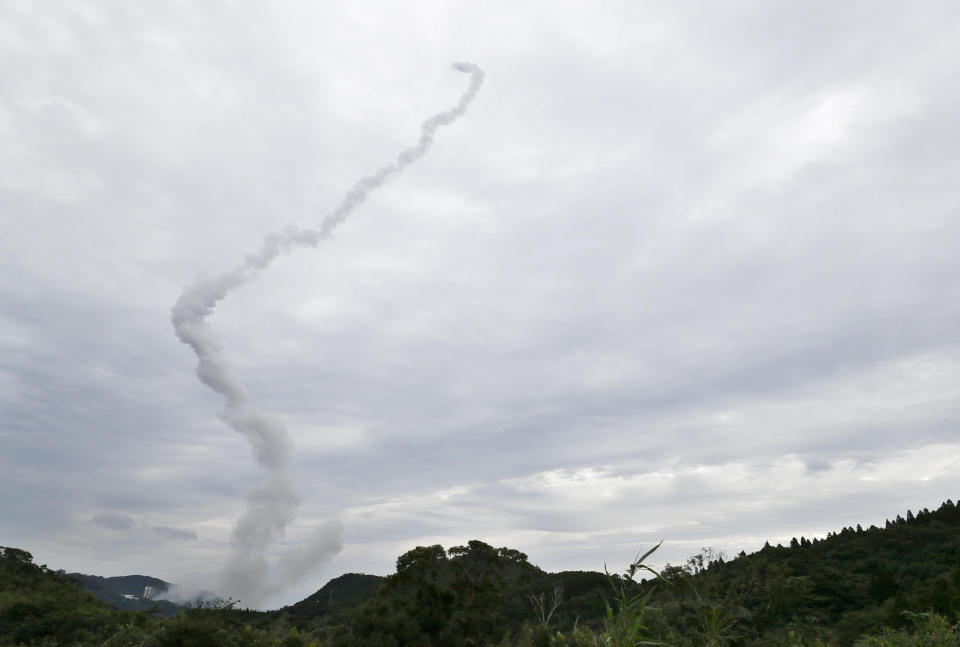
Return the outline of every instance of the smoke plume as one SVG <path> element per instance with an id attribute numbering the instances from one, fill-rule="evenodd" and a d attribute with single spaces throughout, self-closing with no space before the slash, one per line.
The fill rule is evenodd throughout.
<path id="1" fill-rule="evenodd" d="M 422 123 L 418 142 L 399 153 L 393 162 L 358 180 L 346 193 L 338 205 L 313 229 L 288 228 L 265 236 L 259 250 L 246 256 L 241 264 L 223 273 L 201 278 L 185 289 L 172 308 L 171 319 L 178 338 L 192 349 L 198 360 L 196 372 L 202 382 L 223 397 L 222 420 L 249 441 L 256 461 L 266 473 L 265 479 L 248 492 L 246 513 L 237 521 L 232 534 L 232 552 L 226 568 L 225 593 L 238 597 L 251 607 L 262 603 L 266 596 L 280 588 L 283 583 L 272 580 L 266 551 L 278 540 L 295 517 L 301 499 L 288 472 L 293 445 L 283 420 L 256 407 L 239 378 L 227 362 L 224 350 L 214 330 L 207 321 L 219 303 L 233 290 L 255 279 L 281 253 L 300 247 L 315 247 L 351 214 L 375 190 L 428 152 L 438 129 L 451 124 L 464 114 L 482 84 L 484 73 L 476 64 L 460 62 L 453 65 L 455 70 L 470 75 L 469 86 L 453 107 L 432 116 Z M 339 552 L 342 544 L 342 528 L 338 522 L 327 522 L 304 547 L 279 560 L 274 571 L 286 578 L 306 574 L 309 568 Z"/>

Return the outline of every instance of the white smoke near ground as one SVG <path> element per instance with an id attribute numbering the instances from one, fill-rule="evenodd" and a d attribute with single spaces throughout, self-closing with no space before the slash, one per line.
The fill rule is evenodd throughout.
<path id="1" fill-rule="evenodd" d="M 311 535 L 307 540 L 299 542 L 296 546 L 286 551 L 276 565 L 276 575 L 279 582 L 285 583 L 296 582 L 303 578 L 304 574 L 312 572 L 317 567 L 317 555 L 332 555 L 338 553 L 342 548 L 343 524 L 337 520 L 329 520 L 321 524 Z"/>
<path id="2" fill-rule="evenodd" d="M 167 590 L 156 590 L 152 591 L 149 599 L 154 600 L 166 600 L 175 604 L 184 605 L 200 606 L 224 600 L 214 592 L 199 587 L 174 584 L 169 584 Z"/>
<path id="3" fill-rule="evenodd" d="M 283 231 L 266 235 L 258 252 L 246 256 L 241 264 L 223 273 L 201 278 L 184 290 L 172 308 L 171 319 L 178 338 L 192 348 L 198 359 L 197 374 L 201 381 L 225 399 L 220 418 L 250 442 L 257 463 L 266 471 L 266 479 L 248 492 L 246 511 L 236 524 L 232 534 L 232 552 L 226 568 L 224 592 L 254 607 L 295 578 L 299 578 L 340 550 L 342 543 L 342 526 L 337 522 L 325 523 L 303 547 L 278 560 L 276 571 L 285 578 L 282 583 L 272 578 L 266 552 L 283 534 L 296 515 L 301 500 L 289 474 L 292 442 L 282 419 L 257 408 L 228 362 L 221 343 L 207 320 L 221 301 L 233 290 L 254 280 L 281 253 L 300 247 L 315 247 L 351 214 L 370 194 L 428 152 L 438 129 L 451 124 L 464 114 L 483 82 L 484 72 L 474 63 L 457 62 L 453 66 L 455 70 L 470 75 L 469 86 L 453 107 L 432 116 L 422 123 L 420 136 L 416 144 L 400 152 L 394 162 L 359 180 L 348 190 L 340 202 L 320 223 L 316 229 L 302 229 L 292 226 Z"/>

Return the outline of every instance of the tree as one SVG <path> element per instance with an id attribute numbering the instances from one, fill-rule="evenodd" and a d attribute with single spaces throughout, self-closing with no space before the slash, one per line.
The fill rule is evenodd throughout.
<path id="1" fill-rule="evenodd" d="M 438 566 L 446 559 L 446 553 L 440 544 L 426 547 L 419 546 L 398 557 L 397 562 L 397 576 L 401 576 L 401 579 L 423 579 L 425 576 L 435 580 Z"/>
<path id="2" fill-rule="evenodd" d="M 536 595 L 532 594 L 528 594 L 530 602 L 533 608 L 538 623 L 543 629 L 547 629 L 554 613 L 562 602 L 563 594 L 563 586 L 560 584 L 555 584 L 553 588 L 552 596 L 548 603 L 545 599 L 545 594 L 542 592 Z"/>

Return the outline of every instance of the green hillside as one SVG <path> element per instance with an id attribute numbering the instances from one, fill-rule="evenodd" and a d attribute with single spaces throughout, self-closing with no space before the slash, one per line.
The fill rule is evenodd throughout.
<path id="1" fill-rule="evenodd" d="M 496 549 L 478 540 L 446 551 L 440 546 L 418 547 L 397 558 L 397 573 L 384 579 L 376 592 L 370 575 L 365 588 L 354 597 L 357 606 L 341 605 L 334 614 L 322 601 L 322 590 L 303 602 L 281 611 L 277 616 L 336 645 L 458 645 L 468 638 L 478 645 L 551 638 L 569 640 L 574 629 L 584 635 L 603 633 L 607 622 L 606 607 L 615 583 L 639 594 L 650 594 L 645 623 L 650 637 L 672 645 L 852 645 L 859 637 L 888 628 L 895 631 L 910 629 L 918 618 L 909 615 L 930 612 L 953 619 L 960 609 L 960 509 L 948 500 L 937 511 L 922 510 L 887 522 L 883 528 L 853 526 L 821 539 L 796 538 L 789 546 L 766 546 L 756 553 L 728 558 L 708 548 L 681 565 L 667 565 L 659 578 L 636 583 L 591 572 L 546 573 L 528 563 L 525 554 L 506 548 Z"/>
<path id="2" fill-rule="evenodd" d="M 184 608 L 167 600 L 143 599 L 143 594 L 146 587 L 151 587 L 158 592 L 167 592 L 170 584 L 157 578 L 140 575 L 105 577 L 70 572 L 67 576 L 78 582 L 85 590 L 119 610 L 151 612 L 163 617 L 171 617 Z"/>
<path id="3" fill-rule="evenodd" d="M 374 575 L 349 573 L 331 580 L 319 590 L 298 603 L 282 609 L 276 615 L 287 617 L 297 625 L 304 626 L 347 622 L 357 608 L 375 595 L 386 578 Z"/>
<path id="4" fill-rule="evenodd" d="M 69 644 L 93 639 L 114 628 L 122 620 L 116 611 L 84 590 L 73 580 L 61 571 L 57 572 L 33 563 L 31 553 L 20 549 L 0 546 L 0 645 L 39 644 Z"/>
<path id="5" fill-rule="evenodd" d="M 820 539 L 795 538 L 788 546 L 765 546 L 761 551 L 729 557 L 708 549 L 657 574 L 636 561 L 622 573 L 574 572 L 547 573 L 529 563 L 526 555 L 511 548 L 495 548 L 477 539 L 446 550 L 438 545 L 417 547 L 398 557 L 396 573 L 386 577 L 350 573 L 334 579 L 306 599 L 274 612 L 239 610 L 233 602 L 216 602 L 187 609 L 172 618 L 118 611 L 82 590 L 69 576 L 33 564 L 29 553 L 9 547 L 0 551 L 0 645 L 138 645 L 144 647 L 361 647 L 452 647 L 456 646 L 585 647 L 637 645 L 645 640 L 680 647 L 843 647 L 958 647 L 956 620 L 960 611 L 960 509 L 949 500 L 934 511 L 909 512 L 879 527 L 850 526 Z M 91 577 L 88 582 L 117 594 L 146 580 Z"/>
<path id="6" fill-rule="evenodd" d="M 885 626 L 901 630 L 911 625 L 910 613 L 932 612 L 954 619 L 960 608 L 960 509 L 948 500 L 937 511 L 922 510 L 887 522 L 884 527 L 847 527 L 820 540 L 793 539 L 788 546 L 767 546 L 750 556 L 743 553 L 729 562 L 707 550 L 682 565 L 666 567 L 661 575 L 671 584 L 659 586 L 652 602 L 658 607 L 659 635 L 677 644 L 695 644 L 707 618 L 722 618 L 729 628 L 723 632 L 745 645 L 787 644 L 790 635 L 837 644 L 851 644 L 859 635 Z"/>

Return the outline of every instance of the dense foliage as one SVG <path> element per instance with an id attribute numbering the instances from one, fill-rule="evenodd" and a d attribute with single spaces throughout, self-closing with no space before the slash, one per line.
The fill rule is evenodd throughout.
<path id="1" fill-rule="evenodd" d="M 417 547 L 398 557 L 396 573 L 387 577 L 356 574 L 341 575 L 298 604 L 270 612 L 244 611 L 231 602 L 194 606 L 167 620 L 154 614 L 117 611 L 86 593 L 68 576 L 33 564 L 29 552 L 5 547 L 0 556 L 0 645 L 88 645 L 162 647 L 218 646 L 359 647 L 494 645 L 525 647 L 569 647 L 638 645 L 651 641 L 680 647 L 759 646 L 783 647 L 822 646 L 891 647 L 960 645 L 954 623 L 960 614 L 960 508 L 948 501 L 935 511 L 908 512 L 879 528 L 848 527 L 823 539 L 796 538 L 787 546 L 770 546 L 750 555 L 742 552 L 732 559 L 710 549 L 656 573 L 644 564 L 650 553 L 639 556 L 620 574 L 581 572 L 547 573 L 531 564 L 522 552 L 474 541 L 446 550 L 438 545 Z"/>
<path id="2" fill-rule="evenodd" d="M 936 511 L 925 510 L 886 522 L 885 527 L 848 527 L 821 540 L 793 539 L 788 546 L 764 546 L 763 550 L 728 561 L 707 549 L 681 566 L 667 566 L 661 574 L 672 586 L 661 587 L 654 599 L 664 620 L 658 636 L 677 645 L 711 644 L 705 637 L 714 635 L 713 644 L 726 644 L 736 637 L 736 643 L 748 646 L 787 644 L 799 640 L 849 645 L 860 635 L 886 627 L 899 631 L 913 626 L 908 613 L 933 612 L 947 618 L 955 618 L 960 609 L 960 509 L 949 500 Z"/>
<path id="3" fill-rule="evenodd" d="M 93 639 L 116 627 L 121 620 L 113 609 L 82 590 L 76 583 L 61 572 L 55 572 L 33 563 L 31 553 L 16 548 L 0 547 L 0 645 L 45 643 L 68 644 Z"/>
<path id="4" fill-rule="evenodd" d="M 303 647 L 310 643 L 307 637 L 281 623 L 269 629 L 250 626 L 234 613 L 230 602 L 187 608 L 175 617 L 164 620 L 151 613 L 119 611 L 85 591 L 77 580 L 61 571 L 52 571 L 44 566 L 34 564 L 31 553 L 20 549 L 0 546 L 0 647 L 31 645 L 54 647 L 61 645 L 100 645 L 107 647 Z"/>

